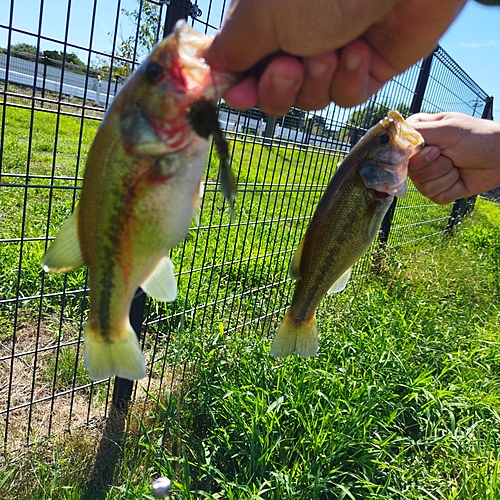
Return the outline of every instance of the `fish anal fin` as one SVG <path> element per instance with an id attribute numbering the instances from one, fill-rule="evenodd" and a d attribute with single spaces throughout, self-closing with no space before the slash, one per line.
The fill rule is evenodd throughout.
<path id="1" fill-rule="evenodd" d="M 305 234 L 295 251 L 290 264 L 289 269 L 289 275 L 291 279 L 297 280 L 301 278 L 300 271 L 300 263 L 302 255 L 303 248 L 305 243 Z"/>
<path id="2" fill-rule="evenodd" d="M 334 293 L 338 293 L 344 290 L 349 280 L 351 273 L 352 268 L 349 268 L 334 282 L 330 288 L 327 293 L 329 295 Z"/>
<path id="3" fill-rule="evenodd" d="M 304 358 L 313 356 L 317 353 L 318 347 L 318 336 L 315 315 L 311 319 L 300 324 L 296 324 L 290 320 L 287 314 L 279 327 L 272 344 L 270 353 L 273 358 L 282 358 L 295 353 Z"/>
<path id="4" fill-rule="evenodd" d="M 144 359 L 141 348 L 136 335 L 127 318 L 124 330 L 116 341 L 109 341 L 102 338 L 98 333 L 93 331 L 89 323 L 85 326 L 84 336 L 85 340 L 84 347 L 84 362 L 90 377 L 93 381 L 109 378 L 115 375 L 128 380 L 138 380 L 144 378 L 145 374 L 145 366 Z"/>
<path id="5" fill-rule="evenodd" d="M 84 259 L 81 250 L 78 234 L 78 206 L 71 216 L 65 222 L 59 231 L 55 239 L 45 253 L 42 259 L 41 265 L 45 272 L 65 273 L 84 265 Z"/>
<path id="6" fill-rule="evenodd" d="M 174 273 L 174 267 L 172 261 L 168 256 L 163 256 L 153 271 L 141 285 L 141 287 L 147 294 L 156 299 L 162 301 L 174 301 L 177 296 L 177 285 Z"/>

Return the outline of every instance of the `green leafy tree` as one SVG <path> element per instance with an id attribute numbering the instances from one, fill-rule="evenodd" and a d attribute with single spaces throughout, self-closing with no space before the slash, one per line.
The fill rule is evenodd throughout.
<path id="1" fill-rule="evenodd" d="M 385 117 L 390 109 L 396 109 L 404 116 L 408 116 L 410 108 L 406 103 L 400 103 L 394 108 L 389 107 L 387 103 L 376 104 L 375 102 L 370 102 L 369 104 L 351 113 L 347 122 L 346 126 L 342 127 L 335 135 L 335 139 L 354 144 L 363 136 L 366 131 Z"/>
<path id="2" fill-rule="evenodd" d="M 135 31 L 127 37 L 122 39 L 118 48 L 118 55 L 122 58 L 130 61 L 133 60 L 139 61 L 149 53 L 157 42 L 160 35 L 160 6 L 149 2 L 143 2 L 137 9 L 130 11 L 126 9 L 122 9 L 122 13 L 129 19 L 134 27 L 139 26 L 138 32 Z M 127 61 L 120 60 L 115 66 L 115 75 L 124 76 L 129 76 L 131 69 L 131 64 Z"/>
<path id="3" fill-rule="evenodd" d="M 74 53 L 67 53 L 66 56 L 66 63 L 75 66 L 86 67 L 87 65 Z"/>
<path id="4" fill-rule="evenodd" d="M 11 45 L 11 51 L 12 55 L 19 58 L 33 61 L 36 60 L 37 54 L 37 50 L 36 46 L 30 44 L 24 43 L 19 43 Z"/>

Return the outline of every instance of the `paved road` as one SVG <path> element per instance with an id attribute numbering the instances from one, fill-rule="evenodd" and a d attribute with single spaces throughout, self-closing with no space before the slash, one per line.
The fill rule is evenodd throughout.
<path id="1" fill-rule="evenodd" d="M 112 101 L 116 89 L 120 89 L 121 85 L 116 86 L 115 82 L 102 81 L 95 77 L 80 74 L 65 70 L 61 81 L 61 68 L 48 65 L 39 64 L 37 69 L 35 62 L 29 61 L 11 56 L 9 63 L 8 73 L 8 79 L 9 83 L 19 84 L 33 87 L 36 83 L 36 88 L 57 92 L 72 97 L 86 98 L 96 104 L 101 104 L 106 102 L 108 92 L 109 94 L 109 102 Z M 6 66 L 7 58 L 6 54 L 0 54 L 0 79 L 5 80 L 6 74 Z M 37 72 L 35 81 L 35 72 Z"/>

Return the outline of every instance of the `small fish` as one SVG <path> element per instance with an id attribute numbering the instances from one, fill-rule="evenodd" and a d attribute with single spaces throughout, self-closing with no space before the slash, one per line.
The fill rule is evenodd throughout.
<path id="1" fill-rule="evenodd" d="M 159 301 L 174 301 L 177 295 L 177 286 L 169 251 L 186 236 L 192 216 L 198 211 L 201 181 L 205 167 L 210 138 L 213 134 L 221 156 L 221 182 L 226 182 L 222 189 L 229 198 L 231 214 L 236 187 L 229 165 L 227 148 L 221 147 L 224 142 L 217 119 L 214 101 L 236 80 L 233 76 L 211 71 L 201 55 L 211 42 L 211 38 L 196 32 L 181 20 L 171 35 L 159 42 L 145 61 L 133 74 L 115 98 L 98 131 L 88 155 L 80 201 L 74 212 L 65 223 L 42 259 L 42 267 L 47 272 L 64 273 L 83 265 L 88 266 L 90 279 L 90 315 L 84 330 L 84 360 L 91 379 L 98 380 L 117 375 L 125 379 L 136 380 L 145 377 L 144 358 L 136 335 L 129 321 L 130 305 L 138 287 Z"/>
<path id="2" fill-rule="evenodd" d="M 396 111 L 389 111 L 388 115 L 368 131 L 342 162 L 332 178 L 291 261 L 289 276 L 297 281 L 291 304 L 278 330 L 271 347 L 271 356 L 281 358 L 296 352 L 302 357 L 309 357 L 316 354 L 318 347 L 318 338 L 315 314 L 323 295 L 341 291 L 347 285 L 351 268 L 367 250 L 377 234 L 384 216 L 396 196 L 405 196 L 408 159 L 422 149 L 424 142 L 422 136 L 405 122 L 402 116 Z"/>

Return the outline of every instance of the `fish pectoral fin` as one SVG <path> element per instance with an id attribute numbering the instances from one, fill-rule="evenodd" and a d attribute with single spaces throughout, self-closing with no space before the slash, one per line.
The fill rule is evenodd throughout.
<path id="1" fill-rule="evenodd" d="M 305 234 L 301 240 L 292 258 L 289 268 L 289 275 L 291 279 L 297 280 L 301 278 L 300 271 L 300 263 L 302 255 L 303 248 L 305 243 Z"/>
<path id="2" fill-rule="evenodd" d="M 164 256 L 159 262 L 153 271 L 141 285 L 141 287 L 147 294 L 156 299 L 162 301 L 174 301 L 177 296 L 177 285 L 174 273 L 174 267 L 172 261 L 168 256 Z"/>
<path id="3" fill-rule="evenodd" d="M 317 353 L 318 347 L 318 336 L 315 316 L 310 320 L 297 325 L 290 320 L 287 313 L 278 330 L 271 346 L 270 355 L 275 358 L 282 358 L 290 355 L 296 352 L 300 356 L 304 358 L 313 356 Z"/>
<path id="4" fill-rule="evenodd" d="M 330 288 L 327 293 L 329 295 L 334 293 L 338 293 L 344 290 L 349 280 L 351 273 L 352 268 L 349 268 L 336 280 Z"/>
<path id="5" fill-rule="evenodd" d="M 138 380 L 144 378 L 145 374 L 145 366 L 143 354 L 135 332 L 127 319 L 124 332 L 118 332 L 116 336 L 119 340 L 113 341 L 105 339 L 97 332 L 94 331 L 88 322 L 84 331 L 84 362 L 89 374 L 90 379 L 95 381 L 109 378 L 115 375 L 128 380 Z"/>
<path id="6" fill-rule="evenodd" d="M 65 273 L 84 265 L 84 261 L 78 236 L 78 206 L 71 216 L 65 222 L 59 231 L 55 239 L 47 250 L 42 259 L 41 265 L 45 272 Z"/>

